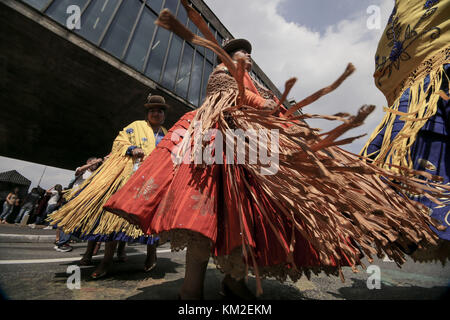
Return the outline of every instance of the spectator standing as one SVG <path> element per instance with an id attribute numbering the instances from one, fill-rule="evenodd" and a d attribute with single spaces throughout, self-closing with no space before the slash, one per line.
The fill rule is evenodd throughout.
<path id="1" fill-rule="evenodd" d="M 10 216 L 13 211 L 15 204 L 17 199 L 19 199 L 19 188 L 15 187 L 13 191 L 10 192 L 7 196 L 5 201 L 3 205 L 3 210 L 1 216 L 0 214 L 0 219 L 1 223 L 6 223 L 7 218 Z"/>
<path id="2" fill-rule="evenodd" d="M 11 224 L 13 224 L 20 211 L 22 203 L 22 201 L 20 198 L 16 198 L 11 213 L 6 220 L 6 223 Z"/>
<path id="3" fill-rule="evenodd" d="M 18 214 L 15 220 L 15 223 L 18 224 L 22 222 L 23 221 L 26 223 L 33 211 L 38 208 L 38 204 L 41 197 L 39 193 L 37 188 L 33 188 L 31 191 L 24 200 L 24 201 L 23 205 Z"/>
<path id="4" fill-rule="evenodd" d="M 92 157 L 87 160 L 85 165 L 81 167 L 78 167 L 75 172 L 75 179 L 71 188 L 72 189 L 78 189 L 84 181 L 88 179 L 95 170 L 100 166 L 103 161 L 103 159 L 94 157 Z"/>
<path id="5" fill-rule="evenodd" d="M 49 195 L 50 197 L 47 204 L 47 208 L 43 215 L 39 216 L 38 217 L 36 221 L 31 227 L 33 228 L 37 225 L 44 223 L 45 220 L 48 214 L 52 213 L 54 211 L 58 208 L 58 203 L 62 194 L 62 187 L 59 183 L 52 188 L 46 191 L 46 195 Z"/>
<path id="6" fill-rule="evenodd" d="M 50 197 L 46 192 L 46 191 L 40 188 L 40 190 L 38 187 L 38 192 L 40 196 L 40 201 L 39 199 L 37 207 L 36 209 L 32 214 L 30 218 L 31 218 L 30 224 L 35 222 L 39 216 L 43 215 L 46 210 L 48 202 L 50 198 Z"/>

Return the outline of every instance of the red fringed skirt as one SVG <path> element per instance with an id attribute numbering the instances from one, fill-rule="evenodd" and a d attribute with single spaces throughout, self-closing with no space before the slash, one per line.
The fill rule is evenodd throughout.
<path id="1" fill-rule="evenodd" d="M 195 110 L 184 115 L 168 132 L 164 138 L 125 185 L 111 197 L 104 208 L 140 225 L 143 231 L 148 234 L 160 234 L 168 231 L 175 232 L 189 231 L 200 234 L 210 239 L 213 246 L 212 253 L 215 258 L 230 256 L 234 251 L 243 264 L 242 248 L 251 247 L 253 256 L 248 261 L 250 267 L 256 263 L 260 275 L 284 278 L 288 275 L 294 279 L 300 278 L 302 271 L 323 271 L 337 273 L 336 267 L 350 265 L 348 260 L 336 261 L 332 258 L 327 261 L 321 261 L 315 249 L 285 217 L 274 209 L 272 202 L 242 167 L 217 164 L 207 165 L 202 168 L 189 164 L 181 164 L 178 170 L 174 172 L 173 150 L 181 138 L 177 132 L 187 129 L 195 115 Z M 230 185 L 229 175 L 234 175 L 234 180 L 238 185 L 239 194 L 234 194 Z M 264 213 L 255 205 L 255 201 L 263 205 Z"/>

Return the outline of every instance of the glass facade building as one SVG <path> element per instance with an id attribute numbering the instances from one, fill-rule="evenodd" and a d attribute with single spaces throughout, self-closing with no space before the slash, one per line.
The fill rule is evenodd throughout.
<path id="1" fill-rule="evenodd" d="M 79 27 L 71 30 L 97 47 L 102 49 L 132 68 L 196 107 L 200 106 L 206 94 L 206 85 L 209 77 L 216 63 L 216 57 L 213 52 L 202 47 L 195 46 L 183 40 L 176 35 L 154 24 L 160 11 L 166 7 L 186 26 L 194 33 L 200 34 L 198 28 L 188 19 L 187 14 L 179 0 L 21 0 L 68 29 L 68 21 L 79 8 L 80 16 Z M 209 28 L 215 34 L 217 41 L 221 44 L 226 35 L 222 34 L 208 21 Z M 257 74 L 252 73 L 253 77 L 263 84 L 268 87 Z"/>

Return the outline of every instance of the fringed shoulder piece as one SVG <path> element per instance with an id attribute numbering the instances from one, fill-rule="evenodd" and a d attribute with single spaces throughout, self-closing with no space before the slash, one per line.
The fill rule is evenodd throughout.
<path id="1" fill-rule="evenodd" d="M 220 91 L 223 91 L 231 89 L 238 90 L 238 86 L 235 79 L 231 75 L 227 68 L 223 66 L 219 66 L 214 70 L 210 76 L 207 86 L 206 92 L 206 96 L 212 95 Z"/>
<path id="2" fill-rule="evenodd" d="M 255 86 L 258 91 L 259 95 L 265 99 L 275 100 L 276 98 L 276 97 L 271 91 L 260 84 L 259 82 L 252 78 L 252 80 Z"/>

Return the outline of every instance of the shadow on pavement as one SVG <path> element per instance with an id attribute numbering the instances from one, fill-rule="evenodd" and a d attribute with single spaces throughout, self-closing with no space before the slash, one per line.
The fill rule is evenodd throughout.
<path id="1" fill-rule="evenodd" d="M 176 280 L 170 281 L 165 281 L 161 283 L 138 289 L 142 292 L 129 297 L 125 300 L 177 300 L 177 295 L 180 288 L 183 282 L 183 279 Z"/>
<path id="2" fill-rule="evenodd" d="M 437 300 L 444 299 L 448 300 L 450 297 L 450 287 L 441 286 L 437 286 L 430 288 L 415 286 L 391 286 L 381 283 L 381 289 L 376 289 L 368 290 L 366 281 L 356 279 L 352 279 L 354 284 L 350 287 L 343 287 L 338 290 L 339 294 L 328 292 L 330 294 L 338 298 L 341 298 L 349 300 L 399 300 Z"/>
<path id="3" fill-rule="evenodd" d="M 80 268 L 81 274 L 81 280 L 89 282 L 91 281 L 100 282 L 107 279 L 110 280 L 127 281 L 140 280 L 144 280 L 148 278 L 159 279 L 165 278 L 167 274 L 174 274 L 178 273 L 177 269 L 181 265 L 167 258 L 158 258 L 157 267 L 150 272 L 144 272 L 143 267 L 144 267 L 145 255 L 141 256 L 130 256 L 126 262 L 118 262 L 116 258 L 108 273 L 106 276 L 100 279 L 94 280 L 90 277 L 100 263 L 100 260 L 94 260 L 93 265 L 91 266 L 85 266 Z M 70 275 L 64 272 L 60 272 L 55 274 L 55 282 L 65 282 Z M 70 263 L 60 264 L 68 266 L 77 264 L 72 262 Z"/>
<path id="4" fill-rule="evenodd" d="M 168 281 L 141 288 L 139 294 L 127 298 L 127 300 L 177 300 L 178 293 L 183 283 L 183 278 L 175 280 Z M 263 294 L 257 300 L 309 300 L 309 298 L 303 296 L 300 290 L 288 285 L 283 284 L 276 280 L 262 280 Z M 204 294 L 205 300 L 214 300 L 229 301 L 233 299 L 221 295 L 221 282 L 223 278 L 223 274 L 219 271 L 214 269 L 207 269 L 204 287 Z M 248 285 L 249 289 L 254 293 L 256 293 L 256 282 L 255 278 L 249 278 Z"/>

